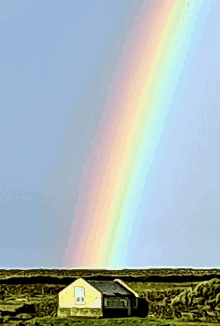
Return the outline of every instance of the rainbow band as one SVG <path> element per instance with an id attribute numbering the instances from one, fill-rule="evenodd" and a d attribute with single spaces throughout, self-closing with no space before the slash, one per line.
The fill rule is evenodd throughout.
<path id="1" fill-rule="evenodd" d="M 185 68 L 190 47 L 192 56 L 196 45 L 191 45 L 191 38 L 196 26 L 196 20 L 203 4 L 203 0 L 168 0 L 144 1 L 139 13 L 135 19 L 131 30 L 127 37 L 120 60 L 114 74 L 107 97 L 107 104 L 104 108 L 89 156 L 84 167 L 80 185 L 78 202 L 75 209 L 73 224 L 64 261 L 64 265 L 69 267 L 102 268 L 126 266 L 129 260 L 129 243 L 135 242 L 147 202 L 147 193 L 152 181 L 149 172 L 154 160 L 155 152 L 165 125 L 169 107 L 172 103 L 177 87 L 179 79 Z"/>

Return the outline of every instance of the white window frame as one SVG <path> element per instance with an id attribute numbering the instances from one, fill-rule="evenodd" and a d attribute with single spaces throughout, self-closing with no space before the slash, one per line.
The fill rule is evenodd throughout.
<path id="1" fill-rule="evenodd" d="M 75 287 L 75 299 L 76 297 L 75 304 L 76 304 L 79 305 L 77 304 L 81 305 L 85 304 L 85 289 L 82 287 L 77 287 L 79 286 Z"/>

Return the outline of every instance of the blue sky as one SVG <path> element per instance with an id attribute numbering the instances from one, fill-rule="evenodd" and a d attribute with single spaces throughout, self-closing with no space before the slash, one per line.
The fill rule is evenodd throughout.
<path id="1" fill-rule="evenodd" d="M 0 64 L 1 73 L 0 82 L 1 119 L 0 123 L 1 145 L 1 211 L 3 232 L 0 242 L 2 250 L 0 266 L 8 267 L 44 265 L 50 267 L 53 247 L 57 243 L 58 211 L 63 203 L 67 201 L 66 196 L 71 197 L 69 213 L 60 227 L 60 232 L 64 229 L 64 237 L 61 242 L 61 255 L 66 243 L 72 217 L 71 213 L 77 198 L 78 185 L 85 157 L 89 152 L 90 144 L 95 132 L 105 99 L 105 94 L 114 68 L 120 55 L 124 39 L 142 2 L 116 1 L 109 2 L 97 1 L 41 1 L 9 0 L 0 4 L 1 59 Z M 120 28 L 123 16 L 124 31 Z M 105 76 L 104 81 L 99 78 L 100 73 Z M 62 257 L 58 256 L 60 265 Z"/>
<path id="2" fill-rule="evenodd" d="M 0 139 L 1 153 L 0 166 L 1 192 L 0 203 L 2 230 L 0 241 L 0 267 L 61 267 L 78 194 L 78 187 L 83 167 L 102 112 L 112 75 L 122 52 L 123 44 L 143 1 L 103 1 L 99 0 L 81 1 L 49 1 L 8 0 L 0 3 L 0 36 L 1 40 L 0 63 L 0 107 L 1 111 L 0 128 Z M 142 222 L 137 243 L 131 245 L 139 252 L 130 262 L 131 267 L 158 266 L 218 266 L 220 219 L 220 155 L 218 151 L 220 135 L 220 86 L 220 47 L 219 43 L 220 21 L 220 4 L 212 0 L 212 10 L 205 21 L 203 34 L 184 80 L 185 86 L 182 98 L 170 111 L 171 119 L 155 157 L 154 183 L 144 216 L 150 216 L 150 227 L 148 217 Z"/>

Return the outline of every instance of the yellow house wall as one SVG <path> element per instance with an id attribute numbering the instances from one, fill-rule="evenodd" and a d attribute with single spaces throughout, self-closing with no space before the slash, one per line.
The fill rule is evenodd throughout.
<path id="1" fill-rule="evenodd" d="M 63 290 L 59 293 L 59 307 L 62 308 L 69 308 L 67 307 L 76 308 L 102 308 L 102 294 L 85 281 L 82 279 L 78 279 Z M 75 287 L 83 287 L 85 292 L 85 299 L 84 303 L 77 304 L 76 301 L 75 291 Z"/>

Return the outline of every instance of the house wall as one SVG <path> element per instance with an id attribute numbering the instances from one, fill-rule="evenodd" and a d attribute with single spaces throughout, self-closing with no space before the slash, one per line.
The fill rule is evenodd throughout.
<path id="1" fill-rule="evenodd" d="M 62 317 L 67 316 L 95 316 L 102 317 L 102 294 L 85 281 L 82 279 L 78 279 L 63 290 L 59 294 L 58 316 Z M 84 296 L 83 302 L 77 302 L 77 296 L 80 291 L 75 288 L 83 288 Z"/>
<path id="2" fill-rule="evenodd" d="M 79 317 L 92 317 L 99 318 L 103 317 L 103 313 L 101 308 L 64 308 L 60 308 L 59 306 L 57 316 L 60 317 L 78 316 Z"/>
<path id="3" fill-rule="evenodd" d="M 104 297 L 103 304 L 103 316 L 106 317 L 126 317 L 131 316 L 132 312 L 132 308 L 131 307 L 132 303 L 131 299 L 133 298 L 129 296 L 109 296 L 105 295 Z"/>
<path id="4" fill-rule="evenodd" d="M 103 295 L 97 290 L 83 279 L 80 278 L 71 284 L 59 293 L 59 300 L 57 316 L 62 317 L 73 316 L 96 317 L 133 316 L 137 316 L 142 315 L 145 310 L 146 312 L 146 307 L 139 306 L 139 300 L 138 295 L 133 294 L 125 296 L 109 296 Z M 84 299 L 79 302 L 77 302 L 77 295 Z"/>

